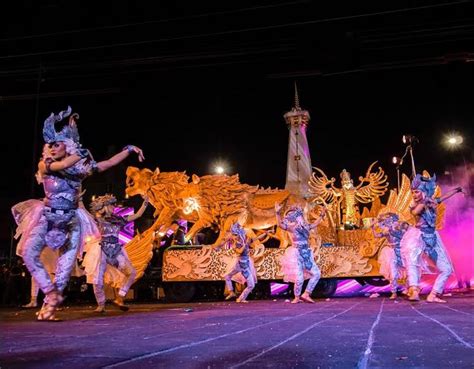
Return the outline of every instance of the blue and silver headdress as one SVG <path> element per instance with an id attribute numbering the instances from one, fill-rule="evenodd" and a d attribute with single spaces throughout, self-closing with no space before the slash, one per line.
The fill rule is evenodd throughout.
<path id="1" fill-rule="evenodd" d="M 299 206 L 291 206 L 287 212 L 286 213 L 285 218 L 290 221 L 296 221 L 298 217 L 304 217 L 304 213 L 303 209 Z"/>
<path id="2" fill-rule="evenodd" d="M 396 213 L 388 212 L 378 216 L 378 219 L 377 219 L 380 224 L 389 226 L 394 224 L 392 223 L 394 223 L 399 221 L 399 217 Z"/>
<path id="3" fill-rule="evenodd" d="M 59 112 L 60 113 L 56 115 L 53 113 L 45 120 L 43 130 L 43 135 L 45 143 L 51 143 L 59 141 L 63 141 L 72 140 L 74 143 L 79 144 L 79 135 L 78 131 L 77 126 L 74 120 L 70 120 L 69 124 L 65 125 L 61 131 L 57 132 L 55 128 L 55 123 L 61 121 L 65 118 L 70 117 L 72 110 L 70 106 L 68 106 L 67 110 Z M 75 113 L 71 116 L 78 119 L 79 115 Z"/>
<path id="4" fill-rule="evenodd" d="M 104 194 L 106 195 L 96 197 L 91 203 L 90 206 L 91 211 L 94 212 L 100 211 L 103 208 L 108 205 L 115 204 L 117 201 L 114 195 L 110 194 Z"/>
<path id="5" fill-rule="evenodd" d="M 430 178 L 431 177 L 424 177 L 424 176 L 420 174 L 416 174 L 415 178 L 412 180 L 411 187 L 412 190 L 418 190 L 423 192 L 426 196 L 431 197 L 434 195 L 436 187 L 436 175 L 434 175 Z"/>
<path id="6" fill-rule="evenodd" d="M 246 234 L 245 230 L 240 224 L 237 220 L 236 222 L 232 224 L 231 229 L 231 233 L 236 236 L 238 236 L 243 239 L 245 239 Z"/>

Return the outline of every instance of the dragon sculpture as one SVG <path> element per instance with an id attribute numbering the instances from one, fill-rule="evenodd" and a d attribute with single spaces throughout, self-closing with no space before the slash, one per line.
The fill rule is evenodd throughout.
<path id="1" fill-rule="evenodd" d="M 358 211 L 358 203 L 367 203 L 371 202 L 385 194 L 388 186 L 387 177 L 380 166 L 376 172 L 372 172 L 372 169 L 377 162 L 373 162 L 369 167 L 366 173 L 365 177 L 359 177 L 360 184 L 355 187 L 349 173 L 344 169 L 341 173 L 341 188 L 334 187 L 335 178 L 329 179 L 321 169 L 314 167 L 316 172 L 313 172 L 309 182 L 309 190 L 310 194 L 314 195 L 313 201 L 320 199 L 326 204 L 333 207 L 333 212 L 335 212 L 336 222 L 351 227 L 359 225 L 360 215 Z M 317 171 L 322 176 L 316 176 Z M 341 218 L 341 210 L 342 212 L 342 221 Z"/>
<path id="2" fill-rule="evenodd" d="M 238 219 L 248 230 L 264 230 L 276 225 L 276 219 L 274 206 L 276 202 L 286 204 L 290 198 L 290 194 L 287 190 L 271 189 L 261 189 L 257 186 L 252 186 L 240 183 L 239 175 L 208 175 L 200 177 L 194 174 L 191 179 L 183 172 L 160 172 L 159 167 L 154 171 L 130 167 L 127 169 L 126 190 L 127 196 L 144 195 L 149 197 L 151 203 L 154 207 L 156 220 L 151 229 L 156 231 L 163 227 L 169 227 L 172 221 L 178 218 L 184 219 L 194 224 L 187 233 L 186 239 L 192 239 L 202 228 L 213 227 L 220 229 L 219 236 L 213 246 L 217 246 L 221 244 L 225 235 L 229 230 L 231 225 Z M 281 247 L 285 247 L 287 243 L 286 237 L 278 227 L 274 237 L 280 240 Z"/>

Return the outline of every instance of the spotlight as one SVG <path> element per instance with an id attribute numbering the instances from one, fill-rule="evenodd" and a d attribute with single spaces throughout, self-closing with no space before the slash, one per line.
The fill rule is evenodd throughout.
<path id="1" fill-rule="evenodd" d="M 403 158 L 405 157 L 400 158 L 400 157 L 395 156 L 392 158 L 392 162 L 395 166 L 396 164 L 397 178 L 397 187 L 398 193 L 400 190 L 400 168 L 403 163 Z M 407 149 L 408 151 L 408 148 Z"/>
<path id="2" fill-rule="evenodd" d="M 459 134 L 455 133 L 451 133 L 445 137 L 445 141 L 444 142 L 446 147 L 450 149 L 456 149 L 460 148 L 463 142 L 464 141 L 462 136 Z"/>
<path id="3" fill-rule="evenodd" d="M 392 159 L 392 163 L 398 166 L 402 165 L 403 163 L 403 159 L 395 156 Z"/>
<path id="4" fill-rule="evenodd" d="M 414 162 L 413 148 L 415 144 L 419 142 L 419 141 L 416 137 L 412 135 L 407 134 L 402 136 L 402 142 L 406 145 L 406 149 L 405 153 L 402 158 L 403 159 L 408 152 L 410 154 L 412 170 L 412 177 L 414 178 L 416 175 L 415 160 Z"/>
<path id="5" fill-rule="evenodd" d="M 402 141 L 404 144 L 411 145 L 416 143 L 419 142 L 417 138 L 415 136 L 406 134 L 408 135 L 402 135 Z"/>
<path id="6" fill-rule="evenodd" d="M 228 162 L 222 159 L 218 159 L 211 164 L 211 171 L 216 174 L 221 175 L 229 173 L 230 169 Z"/>

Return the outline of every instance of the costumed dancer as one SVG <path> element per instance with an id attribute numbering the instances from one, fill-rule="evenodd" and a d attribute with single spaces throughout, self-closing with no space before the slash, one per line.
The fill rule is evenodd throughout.
<path id="1" fill-rule="evenodd" d="M 145 211 L 148 204 L 148 199 L 145 199 L 139 210 L 134 214 L 123 217 L 114 213 L 116 198 L 110 194 L 98 197 L 93 200 L 90 206 L 91 211 L 98 225 L 100 233 L 100 242 L 96 242 L 89 244 L 83 264 L 87 275 L 87 282 L 93 284 L 94 293 L 98 306 L 95 312 L 105 312 L 105 305 L 106 299 L 104 289 L 104 283 L 107 266 L 115 268 L 119 273 L 110 272 L 108 277 L 112 284 L 118 286 L 118 293 L 116 299 L 112 302 L 116 305 L 123 311 L 127 311 L 129 307 L 124 304 L 124 299 L 135 279 L 136 275 L 136 271 L 129 259 L 125 250 L 119 240 L 119 232 L 124 228 L 126 224 L 137 219 L 142 216 Z"/>
<path id="2" fill-rule="evenodd" d="M 388 245 L 381 250 L 378 260 L 380 267 L 380 272 L 384 277 L 386 279 L 390 281 L 391 291 L 390 299 L 393 300 L 397 298 L 398 279 L 401 278 L 403 269 L 403 264 L 400 247 L 400 242 L 404 234 L 408 228 L 408 223 L 399 221 L 399 216 L 394 213 L 386 213 L 379 216 L 376 225 L 381 229 L 381 233 L 374 230 L 375 223 L 372 226 L 372 231 L 375 238 L 386 238 Z"/>
<path id="3" fill-rule="evenodd" d="M 56 115 L 52 113 L 44 122 L 43 133 L 45 144 L 42 157 L 38 165 L 37 179 L 44 186 L 45 196 L 43 200 L 28 200 L 13 206 L 12 212 L 18 226 L 16 236 L 21 238 L 17 246 L 17 254 L 22 257 L 31 275 L 36 281 L 45 295 L 44 303 L 37 316 L 38 320 L 55 320 L 55 309 L 64 301 L 63 292 L 68 282 L 78 254 L 80 255 L 82 246 L 87 237 L 98 237 L 98 231 L 92 216 L 79 204 L 82 191 L 81 185 L 83 180 L 95 172 L 102 172 L 118 164 L 134 152 L 138 154 L 140 162 L 144 159 L 141 150 L 134 146 L 127 146 L 124 150 L 105 161 L 95 162 L 88 150 L 81 148 L 76 122 L 80 116 L 76 113 L 71 115 L 72 111 L 70 107 L 66 110 Z M 52 281 L 40 258 L 43 250 L 46 246 L 59 251 L 55 274 L 55 282 Z M 55 128 L 55 124 L 69 117 L 69 122 L 58 133 Z"/>
<path id="4" fill-rule="evenodd" d="M 225 300 L 230 300 L 237 297 L 234 291 L 232 280 L 234 279 L 242 284 L 246 283 L 246 288 L 235 301 L 239 303 L 247 303 L 247 298 L 257 283 L 257 275 L 252 258 L 251 258 L 249 253 L 251 244 L 255 241 L 261 239 L 269 233 L 264 233 L 255 238 L 248 237 L 245 230 L 237 220 L 231 227 L 229 236 L 224 240 L 224 244 L 227 244 L 229 248 L 234 248 L 236 255 L 229 267 L 224 276 L 228 294 L 225 298 Z"/>
<path id="5" fill-rule="evenodd" d="M 290 207 L 283 219 L 280 219 L 279 211 L 281 210 L 281 205 L 275 204 L 277 223 L 279 227 L 288 232 L 291 242 L 291 246 L 287 248 L 284 255 L 281 260 L 284 277 L 284 281 L 294 283 L 294 299 L 290 302 L 294 304 L 304 301 L 311 303 L 315 302 L 310 295 L 320 279 L 321 274 L 319 268 L 315 262 L 313 252 L 309 245 L 310 232 L 317 227 L 322 220 L 325 214 L 325 209 L 324 207 L 319 217 L 312 225 L 305 220 L 303 209 L 297 205 Z M 310 279 L 303 294 L 301 294 L 303 284 L 305 279 Z"/>
<path id="6" fill-rule="evenodd" d="M 432 289 L 427 298 L 427 302 L 434 302 L 443 303 L 447 302 L 439 297 L 443 292 L 446 282 L 453 271 L 453 267 L 444 245 L 436 229 L 437 211 L 437 206 L 442 202 L 457 193 L 462 192 L 462 188 L 459 187 L 450 191 L 444 196 L 437 198 L 433 198 L 436 187 L 436 175 L 430 178 L 417 174 L 413 180 L 411 185 L 413 200 L 410 206 L 410 212 L 415 218 L 416 223 L 414 227 L 410 227 L 401 240 L 401 249 L 406 267 L 409 287 L 409 300 L 414 301 L 419 301 L 419 286 L 421 274 L 421 270 L 424 264 L 423 256 L 434 262 L 439 272 Z"/>

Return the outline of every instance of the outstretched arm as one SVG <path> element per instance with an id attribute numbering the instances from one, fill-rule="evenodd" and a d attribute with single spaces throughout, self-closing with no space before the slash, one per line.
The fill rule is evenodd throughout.
<path id="1" fill-rule="evenodd" d="M 48 160 L 41 160 L 38 165 L 39 172 L 43 174 L 50 172 L 54 172 L 63 170 L 68 168 L 72 166 L 81 160 L 81 156 L 74 154 L 63 159 L 59 161 L 52 161 L 52 159 Z"/>
<path id="2" fill-rule="evenodd" d="M 217 250 L 224 246 L 232 247 L 233 245 L 233 237 L 231 233 L 229 232 L 227 232 L 223 239 L 221 243 L 217 245 L 214 245 L 213 248 Z"/>
<path id="3" fill-rule="evenodd" d="M 250 239 L 251 244 L 252 243 L 256 241 L 260 241 L 269 235 L 270 235 L 274 234 L 273 230 L 269 230 L 271 231 L 266 231 L 261 234 L 258 236 Z"/>
<path id="4" fill-rule="evenodd" d="M 458 187 L 449 191 L 444 195 L 440 197 L 435 200 L 438 204 L 450 198 L 456 194 L 458 193 L 462 193 L 463 191 L 462 187 Z"/>
<path id="5" fill-rule="evenodd" d="M 141 217 L 145 211 L 147 207 L 148 203 L 148 198 L 146 197 L 143 202 L 141 206 L 137 212 L 127 217 L 127 221 L 130 222 L 135 220 Z"/>
<path id="6" fill-rule="evenodd" d="M 442 202 L 448 199 L 456 194 L 456 193 L 463 192 L 463 190 L 461 187 L 457 187 L 441 197 L 433 199 L 431 198 L 427 198 L 421 203 L 417 203 L 410 209 L 412 214 L 415 215 L 420 215 L 423 211 L 425 207 L 435 207 Z"/>
<path id="7" fill-rule="evenodd" d="M 326 209 L 325 206 L 322 210 L 320 215 L 318 219 L 314 222 L 310 224 L 310 229 L 314 229 L 315 228 L 321 223 L 324 218 L 326 214 Z"/>
<path id="8" fill-rule="evenodd" d="M 128 145 L 119 153 L 104 161 L 98 162 L 97 165 L 98 172 L 102 172 L 112 167 L 117 165 L 128 157 L 133 152 L 137 153 L 139 161 L 142 162 L 144 159 L 143 151 L 137 147 L 132 145 Z"/>

